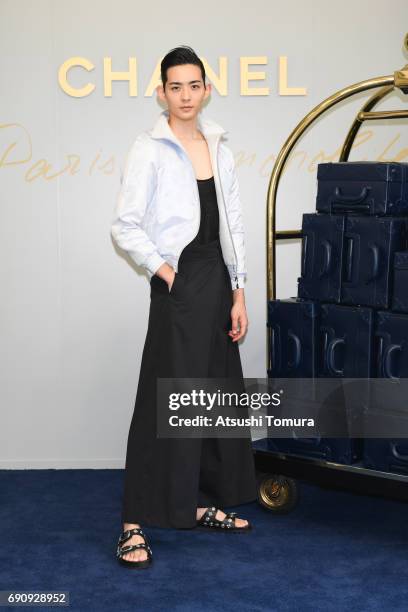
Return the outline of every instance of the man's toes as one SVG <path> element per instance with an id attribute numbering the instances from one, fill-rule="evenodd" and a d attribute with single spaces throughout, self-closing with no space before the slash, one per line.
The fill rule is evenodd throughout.
<path id="1" fill-rule="evenodd" d="M 244 519 L 238 519 L 237 517 L 236 522 L 236 526 L 240 528 L 246 527 L 248 525 L 248 521 Z"/>
<path id="2" fill-rule="evenodd" d="M 147 556 L 146 550 L 142 549 L 143 550 L 138 550 L 128 553 L 130 556 L 130 560 L 134 562 L 136 562 L 146 560 Z"/>

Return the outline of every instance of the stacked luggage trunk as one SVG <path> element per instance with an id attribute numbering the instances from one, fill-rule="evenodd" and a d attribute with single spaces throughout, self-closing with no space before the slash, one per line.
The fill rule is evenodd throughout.
<path id="1" fill-rule="evenodd" d="M 317 176 L 318 184 L 315 214 L 303 214 L 302 230 L 301 273 L 296 297 L 272 300 L 268 305 L 268 324 L 271 336 L 269 378 L 387 378 L 396 380 L 408 377 L 408 163 L 370 162 L 319 163 Z M 271 429 L 268 433 L 268 446 L 272 450 L 352 465 L 358 461 L 366 468 L 408 474 L 408 440 L 404 438 L 322 438 L 274 438 Z M 406 413 L 398 407 L 398 417 L 408 422 L 408 399 Z M 369 412 L 361 418 L 371 418 Z M 389 410 L 391 416 L 394 408 L 390 405 Z"/>

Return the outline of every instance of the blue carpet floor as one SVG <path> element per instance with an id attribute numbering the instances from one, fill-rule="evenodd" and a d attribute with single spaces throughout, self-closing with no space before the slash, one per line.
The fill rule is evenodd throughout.
<path id="1" fill-rule="evenodd" d="M 346 492 L 330 491 L 306 484 L 301 484 L 299 504 L 290 515 L 274 516 L 255 503 L 239 507 L 240 515 L 254 522 L 254 532 L 245 535 L 145 528 L 155 557 L 153 566 L 145 570 L 129 570 L 118 565 L 115 558 L 116 543 L 120 530 L 120 508 L 124 473 L 119 470 L 82 470 L 4 471 L 0 472 L 2 497 L 0 510 L 1 538 L 0 554 L 1 572 L 0 590 L 69 591 L 71 611 L 121 612 L 130 610 L 195 612 L 285 611 L 408 611 L 408 548 L 407 503 L 360 496 Z"/>

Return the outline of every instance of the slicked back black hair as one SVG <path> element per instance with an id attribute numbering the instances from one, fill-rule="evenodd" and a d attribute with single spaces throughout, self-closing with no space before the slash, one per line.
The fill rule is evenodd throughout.
<path id="1" fill-rule="evenodd" d="M 167 78 L 167 70 L 171 67 L 184 64 L 193 64 L 200 67 L 204 86 L 205 84 L 206 75 L 204 66 L 201 60 L 192 48 L 185 45 L 172 48 L 161 61 L 161 76 L 163 87 L 164 89 L 168 79 Z"/>

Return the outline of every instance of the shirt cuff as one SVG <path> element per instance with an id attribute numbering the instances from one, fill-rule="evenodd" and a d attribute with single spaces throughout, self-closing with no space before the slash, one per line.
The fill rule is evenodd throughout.
<path id="1" fill-rule="evenodd" d="M 158 252 L 155 252 L 151 255 L 150 255 L 144 263 L 144 266 L 149 270 L 152 275 L 154 275 L 157 270 L 165 263 L 166 263 L 166 260 L 162 258 Z"/>
<path id="2" fill-rule="evenodd" d="M 245 287 L 246 274 L 244 273 L 239 273 L 235 276 L 231 277 L 231 283 L 232 289 L 243 288 Z"/>

